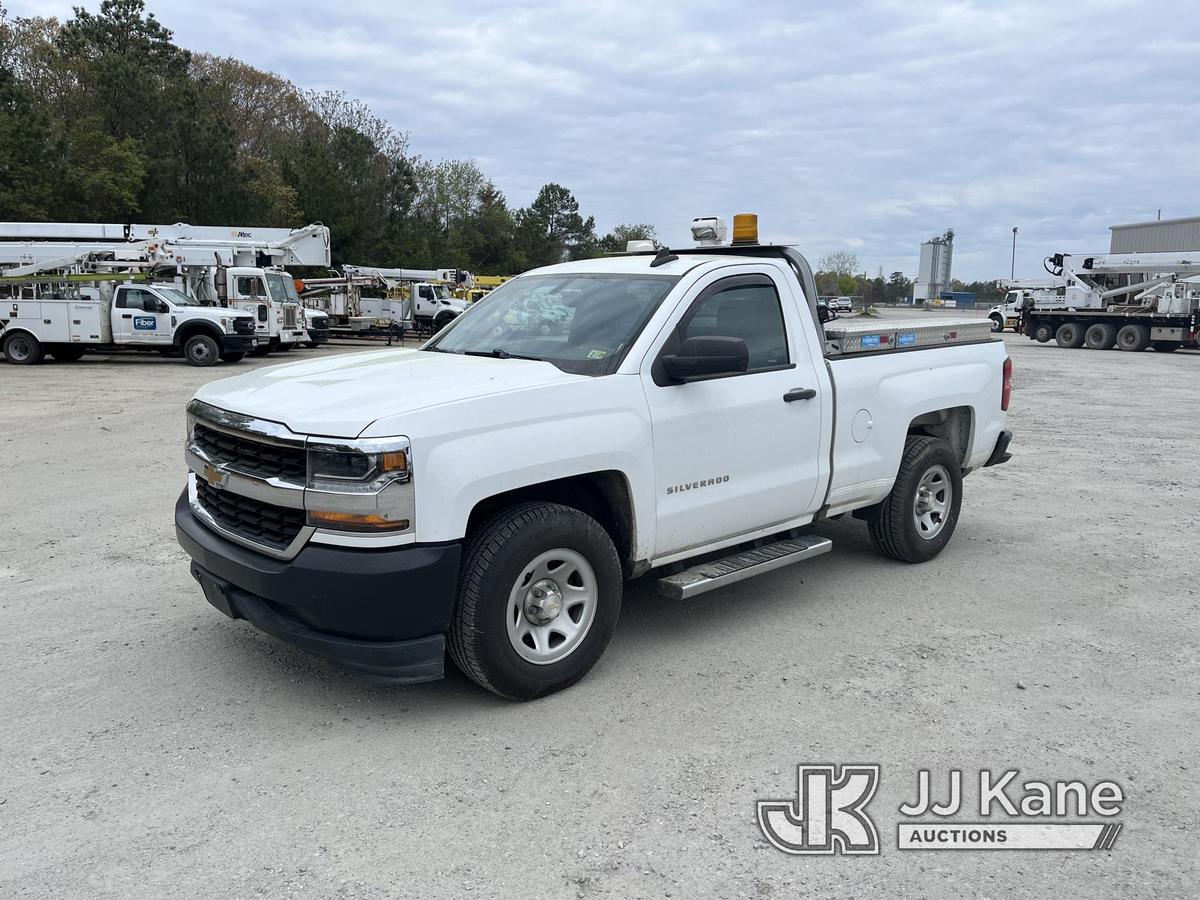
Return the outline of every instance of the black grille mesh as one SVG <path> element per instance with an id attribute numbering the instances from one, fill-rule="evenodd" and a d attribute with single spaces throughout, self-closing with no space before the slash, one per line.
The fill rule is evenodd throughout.
<path id="1" fill-rule="evenodd" d="M 215 463 L 225 464 L 238 471 L 264 478 L 274 477 L 298 484 L 305 484 L 307 475 L 305 450 L 301 447 L 286 447 L 232 435 L 195 423 L 193 438 L 198 447 Z"/>
<path id="2" fill-rule="evenodd" d="M 269 504 L 230 492 L 216 489 L 198 477 L 196 481 L 197 499 L 200 504 L 220 526 L 242 537 L 279 551 L 286 549 L 304 526 L 305 516 L 303 511 Z"/>

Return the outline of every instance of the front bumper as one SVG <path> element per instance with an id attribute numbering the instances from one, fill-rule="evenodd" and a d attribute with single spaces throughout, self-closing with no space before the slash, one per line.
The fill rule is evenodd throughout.
<path id="1" fill-rule="evenodd" d="M 308 333 L 310 342 L 314 344 L 323 344 L 329 342 L 332 332 L 328 329 L 309 329 Z"/>
<path id="2" fill-rule="evenodd" d="M 254 348 L 256 342 L 253 335 L 231 334 L 227 334 L 222 337 L 223 352 L 247 352 Z"/>
<path id="3" fill-rule="evenodd" d="M 358 674 L 391 683 L 435 680 L 443 675 L 446 632 L 455 600 L 460 553 L 459 544 L 410 545 L 384 550 L 360 550 L 308 544 L 290 561 L 274 559 L 224 540 L 197 520 L 190 510 L 185 492 L 175 505 L 176 539 L 193 560 L 191 570 L 211 604 L 228 616 L 245 619 L 259 629 Z"/>

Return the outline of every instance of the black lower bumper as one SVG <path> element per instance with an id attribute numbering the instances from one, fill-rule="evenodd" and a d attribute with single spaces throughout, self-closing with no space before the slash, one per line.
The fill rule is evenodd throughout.
<path id="1" fill-rule="evenodd" d="M 308 332 L 310 343 L 317 344 L 323 344 L 329 342 L 332 332 L 328 329 L 313 329 L 309 328 Z"/>
<path id="2" fill-rule="evenodd" d="M 254 339 L 253 335 L 227 334 L 222 337 L 222 352 L 247 352 L 254 348 Z"/>
<path id="3" fill-rule="evenodd" d="M 215 534 L 192 515 L 185 493 L 177 503 L 175 513 L 177 539 L 193 561 L 191 570 L 212 605 L 230 617 L 245 619 L 259 629 L 358 674 L 379 680 L 406 682 L 433 680 L 443 675 L 445 642 L 456 591 L 460 550 L 459 544 L 411 545 L 385 550 L 361 550 L 309 544 L 291 560 L 280 560 L 246 549 Z"/>
<path id="4" fill-rule="evenodd" d="M 984 465 L 986 467 L 1002 464 L 1011 459 L 1012 454 L 1008 452 L 1008 447 L 1011 442 L 1013 435 L 1012 430 L 1003 430 L 1000 434 L 994 449 L 988 460 Z"/>

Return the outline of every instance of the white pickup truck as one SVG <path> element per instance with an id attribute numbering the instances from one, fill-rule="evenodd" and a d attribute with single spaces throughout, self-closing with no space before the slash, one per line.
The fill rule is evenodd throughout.
<path id="1" fill-rule="evenodd" d="M 203 386 L 187 410 L 188 483 L 175 509 L 177 534 L 207 599 L 222 612 L 366 676 L 397 682 L 440 678 L 446 654 L 477 683 L 507 698 L 530 699 L 571 685 L 597 662 L 615 629 L 625 581 L 655 571 L 662 594 L 677 600 L 826 552 L 832 545 L 809 527 L 846 512 L 862 519 L 883 554 L 912 563 L 936 557 L 955 531 L 966 473 L 1008 460 L 1011 365 L 987 321 L 822 322 L 809 265 L 791 248 L 746 244 L 575 261 L 532 271 L 504 283 L 418 350 L 369 351 L 263 369 Z M 503 328 L 509 313 L 536 294 L 566 325 L 547 330 Z"/>

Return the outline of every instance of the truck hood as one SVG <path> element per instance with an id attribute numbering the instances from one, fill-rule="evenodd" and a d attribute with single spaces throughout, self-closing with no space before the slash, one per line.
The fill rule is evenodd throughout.
<path id="1" fill-rule="evenodd" d="M 586 378 L 562 372 L 550 363 L 515 359 L 498 359 L 400 349 L 347 354 L 269 367 L 204 385 L 194 396 L 218 408 L 284 424 L 295 433 L 350 438 L 362 433 L 375 420 L 437 405 L 485 397 L 501 393 Z"/>
<path id="2" fill-rule="evenodd" d="M 217 307 L 187 307 L 181 306 L 176 308 L 176 313 L 180 318 L 208 320 L 218 324 L 222 318 L 231 319 L 235 318 L 246 319 L 253 319 L 254 315 L 243 310 Z"/>

